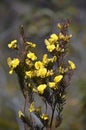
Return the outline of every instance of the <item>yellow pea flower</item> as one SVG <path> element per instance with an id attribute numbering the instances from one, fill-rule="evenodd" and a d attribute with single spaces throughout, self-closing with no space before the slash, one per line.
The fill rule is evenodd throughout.
<path id="1" fill-rule="evenodd" d="M 32 71 L 26 71 L 25 73 L 27 77 L 32 78 L 34 76 L 34 72 Z"/>
<path id="2" fill-rule="evenodd" d="M 48 62 L 48 56 L 49 55 L 45 54 L 44 53 L 43 58 L 42 60 L 44 64 L 47 64 Z"/>
<path id="3" fill-rule="evenodd" d="M 74 63 L 70 60 L 68 60 L 69 66 L 70 69 L 74 70 L 76 67 Z"/>
<path id="4" fill-rule="evenodd" d="M 13 60 L 9 57 L 7 60 L 8 65 L 10 68 L 9 74 L 12 74 L 14 70 L 19 64 L 20 62 L 18 58 L 14 58 Z"/>
<path id="5" fill-rule="evenodd" d="M 51 37 L 53 41 L 57 41 L 58 40 L 58 36 L 55 34 L 51 34 L 50 39 Z"/>
<path id="6" fill-rule="evenodd" d="M 18 114 L 19 118 L 24 117 L 24 113 L 23 115 L 22 111 L 19 110 Z"/>
<path id="7" fill-rule="evenodd" d="M 34 102 L 32 102 L 29 108 L 29 111 L 30 113 L 35 111 Z"/>
<path id="8" fill-rule="evenodd" d="M 50 45 L 50 43 L 46 38 L 45 41 L 44 41 L 46 46 Z"/>
<path id="9" fill-rule="evenodd" d="M 36 46 L 37 45 L 31 42 L 26 42 L 26 45 L 27 43 L 30 47 L 35 48 Z"/>
<path id="10" fill-rule="evenodd" d="M 37 76 L 42 78 L 46 78 L 45 77 L 47 73 L 47 69 L 45 68 L 40 68 L 37 72 Z"/>
<path id="11" fill-rule="evenodd" d="M 27 58 L 26 57 L 25 62 L 30 68 L 33 66 L 33 62 Z"/>
<path id="12" fill-rule="evenodd" d="M 37 61 L 36 63 L 35 61 L 35 68 L 38 69 L 42 68 L 43 67 L 43 63 L 41 61 Z"/>
<path id="13" fill-rule="evenodd" d="M 47 85 L 46 84 L 42 84 L 38 86 L 37 89 L 39 93 L 39 94 L 43 94 L 45 89 L 46 89 Z"/>
<path id="14" fill-rule="evenodd" d="M 8 44 L 8 47 L 13 49 L 16 48 L 17 48 L 17 40 L 12 40 L 14 41 L 10 41 L 12 42 Z"/>
<path id="15" fill-rule="evenodd" d="M 56 84 L 55 82 L 49 82 L 48 84 L 50 88 L 54 88 Z"/>
<path id="16" fill-rule="evenodd" d="M 61 23 L 58 23 L 57 26 L 58 29 L 62 29 L 62 27 Z"/>
<path id="17" fill-rule="evenodd" d="M 9 67 L 16 68 L 19 64 L 20 62 L 18 58 L 14 58 L 13 60 L 9 57 L 7 60 L 7 62 L 9 66 Z"/>
<path id="18" fill-rule="evenodd" d="M 54 90 L 58 89 L 58 87 L 56 83 L 54 82 L 49 82 L 48 84 L 50 88 L 54 89 Z"/>
<path id="19" fill-rule="evenodd" d="M 64 40 L 65 38 L 65 36 L 61 33 L 59 33 L 59 39 Z"/>
<path id="20" fill-rule="evenodd" d="M 54 78 L 54 82 L 56 83 L 60 82 L 63 77 L 63 75 L 59 75 Z"/>
<path id="21" fill-rule="evenodd" d="M 46 76 L 46 77 L 51 76 L 54 74 L 53 70 L 48 70 Z"/>
<path id="22" fill-rule="evenodd" d="M 55 82 L 49 82 L 48 84 L 50 88 L 55 88 L 56 84 Z"/>
<path id="23" fill-rule="evenodd" d="M 44 114 L 40 115 L 41 119 L 46 120 L 50 119 L 49 118 L 49 116 L 48 115 L 43 113 Z"/>
<path id="24" fill-rule="evenodd" d="M 63 74 L 65 71 L 63 67 L 62 69 L 61 65 L 58 69 L 60 74 L 61 72 Z"/>
<path id="25" fill-rule="evenodd" d="M 10 75 L 13 74 L 14 70 L 12 68 L 9 72 Z"/>
<path id="26" fill-rule="evenodd" d="M 46 48 L 47 48 L 49 52 L 51 52 L 55 49 L 55 45 L 53 44 L 51 45 L 47 45 Z"/>
<path id="27" fill-rule="evenodd" d="M 27 57 L 33 61 L 37 59 L 36 55 L 34 53 L 30 52 L 27 54 Z"/>

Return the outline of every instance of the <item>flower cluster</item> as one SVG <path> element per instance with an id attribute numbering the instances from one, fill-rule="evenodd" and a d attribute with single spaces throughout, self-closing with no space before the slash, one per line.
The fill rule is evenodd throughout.
<path id="1" fill-rule="evenodd" d="M 72 37 L 72 35 L 67 33 L 69 24 L 68 22 L 65 23 L 59 23 L 57 26 L 59 30 L 60 30 L 58 34 L 52 33 L 49 38 L 44 40 L 46 47 L 47 51 L 48 49 L 48 54 L 43 54 L 42 59 L 39 60 L 39 59 L 35 53 L 33 52 L 31 48 L 35 48 L 37 46 L 34 43 L 26 41 L 24 37 L 24 32 L 21 34 L 22 38 L 22 47 L 18 48 L 17 41 L 18 40 L 14 40 L 10 43 L 8 45 L 9 48 L 16 49 L 17 47 L 18 54 L 20 54 L 18 58 L 14 58 L 13 60 L 9 57 L 7 60 L 8 65 L 10 69 L 9 74 L 11 74 L 15 71 L 18 76 L 19 81 L 21 89 L 25 98 L 25 101 L 29 96 L 29 100 L 28 105 L 29 105 L 28 112 L 30 113 L 30 117 L 29 117 L 28 116 L 29 122 L 29 124 L 27 119 L 26 121 L 28 127 L 33 128 L 34 125 L 34 130 L 37 127 L 41 129 L 39 124 L 37 122 L 39 119 L 42 125 L 42 128 L 50 128 L 58 126 L 60 121 L 62 117 L 61 113 L 63 109 L 63 107 L 65 100 L 66 94 L 65 89 L 68 85 L 70 81 L 73 70 L 77 68 L 73 62 L 74 61 L 69 60 L 66 62 L 64 57 L 67 53 L 67 50 L 70 38 Z M 42 110 L 42 106 L 36 106 L 35 108 L 35 98 L 36 94 L 45 104 L 46 109 L 44 110 Z M 23 117 L 24 120 L 26 118 L 25 114 L 25 110 L 23 114 L 20 110 L 19 113 L 19 118 Z M 57 120 L 58 124 L 53 126 L 54 114 L 58 115 L 56 116 L 58 117 L 54 119 Z M 51 115 L 47 114 L 50 112 L 47 113 L 48 105 L 51 109 Z M 32 117 L 30 120 L 30 118 L 32 116 L 32 112 L 34 114 L 34 118 L 36 118 L 35 123 L 34 122 Z M 65 78 L 67 75 L 68 79 L 66 82 Z M 56 119 L 58 118 L 59 120 Z"/>

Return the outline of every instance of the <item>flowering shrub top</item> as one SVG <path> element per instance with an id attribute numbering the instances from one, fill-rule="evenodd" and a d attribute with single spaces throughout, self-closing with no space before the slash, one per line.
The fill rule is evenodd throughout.
<path id="1" fill-rule="evenodd" d="M 18 43 L 17 40 L 13 40 L 12 42 L 8 44 L 8 47 L 18 51 L 18 57 L 11 59 L 10 56 L 7 60 L 8 65 L 10 69 L 9 74 L 11 74 L 15 71 L 18 76 L 18 77 L 21 89 L 25 99 L 29 98 L 28 102 L 28 109 L 29 117 L 25 112 L 19 111 L 19 118 L 21 118 L 23 122 L 27 124 L 28 127 L 35 130 L 37 128 L 41 129 L 46 128 L 58 127 L 59 126 L 61 122 L 62 116 L 61 111 L 62 113 L 64 102 L 65 104 L 65 97 L 66 93 L 65 92 L 65 88 L 68 87 L 72 74 L 73 71 L 76 67 L 72 60 L 68 60 L 68 62 L 65 61 L 65 56 L 67 52 L 69 41 L 72 36 L 71 34 L 68 34 L 68 28 L 69 24 L 70 23 L 66 22 L 64 23 L 58 23 L 57 28 L 60 30 L 58 34 L 52 33 L 48 39 L 45 39 L 45 45 L 48 52 L 48 54 L 44 54 L 41 60 L 39 60 L 37 56 L 33 51 L 32 53 L 31 48 L 35 48 L 36 44 L 29 42 L 25 40 L 23 27 L 21 27 L 22 31 L 21 33 L 22 39 L 22 44 Z M 38 95 L 45 104 L 46 108 L 46 110 L 42 110 L 42 106 L 35 106 L 34 95 Z M 51 110 L 51 114 L 49 115 L 47 111 L 47 110 L 49 106 Z M 55 120 L 54 118 L 54 114 L 56 114 Z M 49 52 L 51 56 L 51 57 L 48 56 Z M 34 121 L 33 118 L 33 113 L 34 115 Z M 56 122 L 56 123 L 53 122 L 57 121 Z M 35 119 L 35 124 L 34 122 Z M 40 119 L 40 124 L 39 122 Z"/>

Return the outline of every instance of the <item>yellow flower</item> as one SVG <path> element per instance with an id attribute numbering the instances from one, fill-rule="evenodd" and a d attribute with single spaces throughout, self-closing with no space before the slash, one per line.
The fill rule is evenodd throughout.
<path id="1" fill-rule="evenodd" d="M 49 82 L 48 84 L 50 88 L 55 88 L 56 84 L 55 82 Z"/>
<path id="2" fill-rule="evenodd" d="M 30 113 L 35 111 L 34 102 L 32 102 L 29 108 L 29 111 Z"/>
<path id="3" fill-rule="evenodd" d="M 64 40 L 65 38 L 65 36 L 61 33 L 59 33 L 59 39 Z"/>
<path id="4" fill-rule="evenodd" d="M 46 77 L 51 76 L 54 74 L 53 70 L 48 70 L 46 76 Z"/>
<path id="5" fill-rule="evenodd" d="M 33 77 L 35 73 L 32 71 L 26 71 L 25 73 L 27 77 L 32 78 Z"/>
<path id="6" fill-rule="evenodd" d="M 45 68 L 40 68 L 37 72 L 37 76 L 42 78 L 46 78 L 45 77 L 47 73 L 47 69 Z"/>
<path id="7" fill-rule="evenodd" d="M 37 93 L 38 92 L 36 88 L 33 88 L 33 92 Z"/>
<path id="8" fill-rule="evenodd" d="M 18 58 L 14 58 L 13 60 L 9 57 L 7 60 L 8 66 L 9 66 L 11 70 L 10 69 L 9 74 L 12 74 L 14 69 L 18 66 L 20 62 Z"/>
<path id="9" fill-rule="evenodd" d="M 54 82 L 56 83 L 60 82 L 63 77 L 63 75 L 59 75 L 54 78 Z"/>
<path id="10" fill-rule="evenodd" d="M 38 86 L 37 89 L 40 94 L 43 94 L 45 89 L 46 89 L 47 85 L 46 84 L 42 84 Z"/>
<path id="11" fill-rule="evenodd" d="M 14 41 L 10 41 L 12 42 L 8 44 L 8 47 L 13 49 L 16 48 L 17 48 L 17 40 L 12 40 Z"/>
<path id="12" fill-rule="evenodd" d="M 61 50 L 60 49 L 59 44 L 57 44 L 55 49 L 56 49 L 57 52 Z"/>
<path id="13" fill-rule="evenodd" d="M 49 52 L 51 52 L 55 49 L 55 45 L 47 45 L 47 47 L 45 48 L 47 48 Z"/>
<path id="14" fill-rule="evenodd" d="M 43 63 L 41 61 L 37 61 L 36 63 L 35 61 L 35 68 L 38 69 L 42 68 L 43 67 Z"/>
<path id="15" fill-rule="evenodd" d="M 57 58 L 58 57 L 54 56 L 49 60 L 52 62 L 56 62 Z"/>
<path id="16" fill-rule="evenodd" d="M 74 63 L 70 60 L 68 60 L 69 66 L 70 69 L 74 70 L 76 67 Z"/>
<path id="17" fill-rule="evenodd" d="M 46 46 L 50 45 L 50 43 L 46 38 L 45 41 L 44 41 Z"/>
<path id="18" fill-rule="evenodd" d="M 37 45 L 31 42 L 26 42 L 30 47 L 35 48 L 36 46 Z"/>
<path id="19" fill-rule="evenodd" d="M 23 115 L 22 111 L 19 110 L 18 114 L 19 118 L 24 117 L 24 113 Z"/>
<path id="20" fill-rule="evenodd" d="M 64 39 L 64 41 L 68 41 L 72 36 L 72 34 L 68 35 L 66 35 Z"/>
<path id="21" fill-rule="evenodd" d="M 62 29 L 62 27 L 61 23 L 58 23 L 57 26 L 58 29 Z"/>
<path id="22" fill-rule="evenodd" d="M 49 116 L 48 115 L 43 113 L 44 114 L 40 115 L 41 119 L 46 120 L 50 119 L 49 118 Z"/>
<path id="23" fill-rule="evenodd" d="M 44 64 L 47 64 L 48 62 L 48 56 L 49 55 L 45 54 L 43 55 L 43 59 L 42 59 Z"/>
<path id="24" fill-rule="evenodd" d="M 36 55 L 34 53 L 30 52 L 27 54 L 27 57 L 33 61 L 37 59 Z"/>
<path id="25" fill-rule="evenodd" d="M 51 34 L 50 38 L 52 38 L 52 41 L 57 41 L 58 40 L 58 36 L 55 34 Z"/>
<path id="26" fill-rule="evenodd" d="M 59 71 L 59 73 L 63 74 L 68 71 L 68 68 L 64 68 L 60 66 L 58 69 Z"/>
<path id="27" fill-rule="evenodd" d="M 58 69 L 60 74 L 61 72 L 62 74 L 66 71 L 63 70 L 65 69 L 60 66 Z"/>
<path id="28" fill-rule="evenodd" d="M 25 62 L 29 67 L 32 67 L 33 66 L 33 62 L 27 58 L 26 57 Z"/>

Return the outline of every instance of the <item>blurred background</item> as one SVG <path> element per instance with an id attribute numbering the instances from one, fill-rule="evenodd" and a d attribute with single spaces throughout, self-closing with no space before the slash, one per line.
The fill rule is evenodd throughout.
<path id="1" fill-rule="evenodd" d="M 0 130 L 24 130 L 22 122 L 18 119 L 18 115 L 17 114 L 19 109 L 23 110 L 23 106 L 24 100 L 20 90 L 16 74 L 14 74 L 10 76 L 8 73 L 9 69 L 7 65 L 7 57 L 10 56 L 15 56 L 14 52 L 9 49 L 8 49 L 7 45 L 11 40 L 18 39 L 19 41 L 20 37 L 19 30 L 19 26 L 23 24 L 24 26 L 27 40 L 30 41 L 37 43 L 39 47 L 38 47 L 36 51 L 39 52 L 40 56 L 45 52 L 45 48 L 43 44 L 44 40 L 50 34 L 57 31 L 56 25 L 59 22 L 69 19 L 71 20 L 70 31 L 73 35 L 73 37 L 71 40 L 70 51 L 69 58 L 74 61 L 77 67 L 77 68 L 72 78 L 71 84 L 70 85 L 67 89 L 67 99 L 65 107 L 64 105 L 63 116 L 63 121 L 61 125 L 58 129 L 59 130 L 86 130 L 86 1 L 84 0 L 0 0 Z"/>

